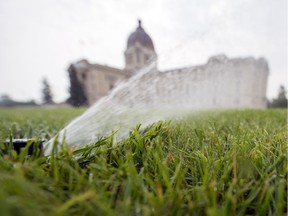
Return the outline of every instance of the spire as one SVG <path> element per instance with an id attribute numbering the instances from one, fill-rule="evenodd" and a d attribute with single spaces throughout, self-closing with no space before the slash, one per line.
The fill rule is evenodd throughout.
<path id="1" fill-rule="evenodd" d="M 138 28 L 142 28 L 141 23 L 141 19 L 138 19 Z"/>

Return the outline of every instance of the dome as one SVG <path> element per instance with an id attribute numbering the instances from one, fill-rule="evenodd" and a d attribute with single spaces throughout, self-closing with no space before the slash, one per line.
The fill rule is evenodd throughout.
<path id="1" fill-rule="evenodd" d="M 139 25 L 135 31 L 129 36 L 127 44 L 127 48 L 134 45 L 137 41 L 138 42 L 143 46 L 153 50 L 154 52 L 154 46 L 152 40 L 148 34 L 145 31 L 142 27 L 141 24 L 141 20 L 138 21 Z"/>

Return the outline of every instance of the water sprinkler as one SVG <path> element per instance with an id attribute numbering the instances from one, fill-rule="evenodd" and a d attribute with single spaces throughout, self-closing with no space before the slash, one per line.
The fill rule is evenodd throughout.
<path id="1" fill-rule="evenodd" d="M 43 145 L 45 141 L 44 139 L 40 140 L 30 139 L 26 139 L 27 138 L 23 139 L 14 139 L 10 140 L 8 139 L 3 142 L 6 146 L 12 144 L 13 148 L 17 153 L 18 154 L 20 154 L 21 150 L 27 146 L 28 144 L 30 145 L 28 149 L 28 155 L 33 155 L 34 152 L 35 154 L 37 147 L 39 150 L 39 155 L 43 154 Z"/>

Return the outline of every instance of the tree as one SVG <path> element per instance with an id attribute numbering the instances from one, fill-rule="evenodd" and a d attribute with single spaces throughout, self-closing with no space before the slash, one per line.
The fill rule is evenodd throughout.
<path id="1" fill-rule="evenodd" d="M 34 100 L 26 101 L 16 101 L 12 99 L 9 95 L 5 94 L 0 96 L 0 107 L 27 107 L 38 106 Z"/>
<path id="2" fill-rule="evenodd" d="M 287 100 L 286 95 L 287 92 L 284 86 L 282 84 L 279 89 L 278 100 L 284 101 Z"/>
<path id="3" fill-rule="evenodd" d="M 12 101 L 11 97 L 7 94 L 4 94 L 0 96 L 0 101 L 3 102 Z"/>
<path id="4" fill-rule="evenodd" d="M 52 95 L 50 86 L 46 78 L 44 78 L 42 84 L 43 82 L 42 96 L 43 104 L 54 104 L 53 97 Z"/>
<path id="5" fill-rule="evenodd" d="M 68 69 L 70 81 L 70 90 L 69 88 L 70 95 L 69 99 L 66 101 L 71 105 L 76 107 L 83 106 L 87 105 L 87 99 L 86 94 L 85 94 L 83 85 L 80 82 L 77 77 L 76 70 L 73 64 Z"/>
<path id="6" fill-rule="evenodd" d="M 282 84 L 279 89 L 278 96 L 277 98 L 272 100 L 273 101 L 269 103 L 269 108 L 287 108 L 287 99 L 286 94 L 287 92 L 284 86 Z"/>

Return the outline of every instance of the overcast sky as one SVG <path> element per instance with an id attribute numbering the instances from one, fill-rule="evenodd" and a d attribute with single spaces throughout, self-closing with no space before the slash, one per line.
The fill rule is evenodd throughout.
<path id="1" fill-rule="evenodd" d="M 0 94 L 7 94 L 17 100 L 33 99 L 40 101 L 41 97 L 42 79 L 46 77 L 52 88 L 56 100 L 61 101 L 68 97 L 69 80 L 67 70 L 69 64 L 84 58 L 93 63 L 105 64 L 120 68 L 124 67 L 124 52 L 129 34 L 134 31 L 137 26 L 137 19 L 141 18 L 144 29 L 151 37 L 159 57 L 158 67 L 163 70 L 178 67 L 204 64 L 211 55 L 225 54 L 229 57 L 263 57 L 269 62 L 270 72 L 267 94 L 269 98 L 276 96 L 280 84 L 287 86 L 287 0 L 281 0 L 138 0 L 25 0 L 0 0 Z"/>

